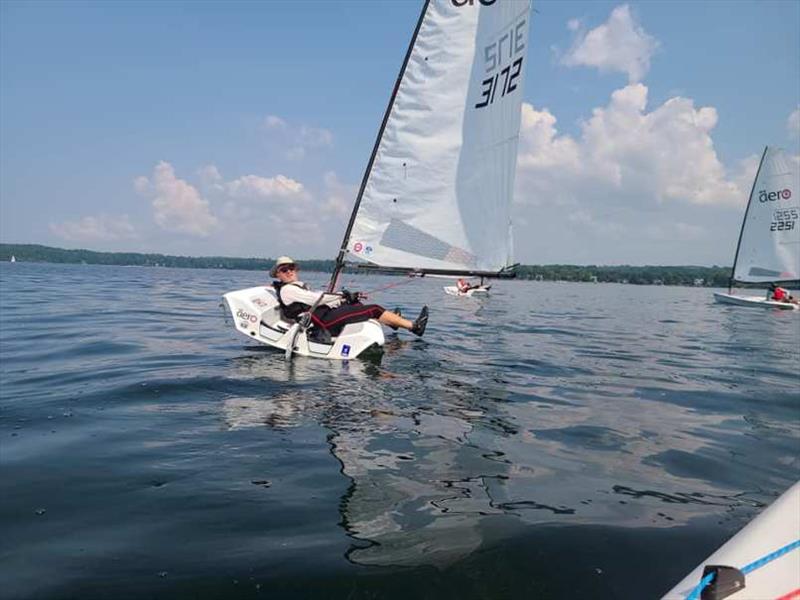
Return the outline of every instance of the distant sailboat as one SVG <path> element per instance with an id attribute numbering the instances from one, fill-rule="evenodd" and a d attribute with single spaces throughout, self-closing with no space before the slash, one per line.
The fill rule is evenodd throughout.
<path id="1" fill-rule="evenodd" d="M 10 259 L 11 264 L 16 262 L 16 259 L 14 255 L 12 255 Z"/>
<path id="2" fill-rule="evenodd" d="M 731 275 L 731 289 L 735 283 L 753 284 L 780 284 L 790 286 L 800 284 L 800 173 L 797 162 L 780 148 L 766 147 L 762 156 L 745 213 Z M 756 296 L 735 295 L 730 288 L 728 293 L 713 293 L 717 302 L 728 304 L 794 309 L 799 307 L 794 304 L 770 300 L 763 294 Z"/>
<path id="3" fill-rule="evenodd" d="M 458 279 L 456 286 L 446 286 L 443 288 L 446 294 L 455 296 L 478 297 L 487 297 L 492 285 L 486 285 L 482 277 L 479 284 L 472 284 L 463 279 Z"/>
<path id="4" fill-rule="evenodd" d="M 374 145 L 338 255 L 328 291 L 335 291 L 345 266 L 418 275 L 438 275 L 495 277 L 512 276 L 511 201 L 514 185 L 531 2 L 426 0 Z M 223 296 L 237 329 L 247 337 L 291 353 L 335 359 L 353 358 L 368 348 L 385 344 L 382 328 L 376 320 L 345 326 L 337 339 L 314 338 L 307 321 L 295 324 L 283 320 L 274 288 L 262 286 L 228 293 Z"/>

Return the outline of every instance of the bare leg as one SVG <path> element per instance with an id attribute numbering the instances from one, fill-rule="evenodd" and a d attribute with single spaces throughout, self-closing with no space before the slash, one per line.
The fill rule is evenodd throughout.
<path id="1" fill-rule="evenodd" d="M 390 326 L 397 327 L 401 327 L 408 330 L 411 330 L 413 326 L 413 322 L 402 317 L 390 311 L 386 310 L 382 314 L 380 318 L 378 319 L 380 323 Z"/>

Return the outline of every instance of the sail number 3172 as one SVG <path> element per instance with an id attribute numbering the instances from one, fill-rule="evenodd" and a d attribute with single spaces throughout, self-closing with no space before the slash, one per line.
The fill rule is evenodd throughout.
<path id="1" fill-rule="evenodd" d="M 475 108 L 483 108 L 493 103 L 496 98 L 501 98 L 517 89 L 516 80 L 520 74 L 524 58 L 523 54 L 525 47 L 526 19 L 524 18 L 503 32 L 496 40 L 484 47 L 485 73 L 492 74 L 481 82 L 480 100 L 475 104 Z"/>

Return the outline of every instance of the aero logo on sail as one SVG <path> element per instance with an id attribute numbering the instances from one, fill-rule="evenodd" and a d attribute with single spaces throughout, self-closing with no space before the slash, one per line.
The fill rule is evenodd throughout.
<path id="1" fill-rule="evenodd" d="M 451 2 L 454 6 L 459 7 L 466 5 L 470 5 L 471 6 L 475 4 L 475 0 L 451 0 Z M 497 0 L 477 0 L 479 4 L 486 6 L 494 4 Z"/>
<path id="2" fill-rule="evenodd" d="M 759 191 L 759 202 L 763 203 L 769 201 L 775 201 L 780 199 L 787 200 L 791 198 L 792 194 L 791 190 L 787 188 L 784 189 L 767 193 L 765 190 Z"/>

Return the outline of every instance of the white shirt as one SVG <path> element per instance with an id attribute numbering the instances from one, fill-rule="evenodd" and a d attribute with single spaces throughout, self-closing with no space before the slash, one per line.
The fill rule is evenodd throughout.
<path id="1" fill-rule="evenodd" d="M 285 284 L 281 287 L 280 293 L 282 301 L 287 305 L 297 302 L 310 306 L 317 302 L 321 292 L 317 291 L 308 290 L 302 282 L 297 281 Z M 335 308 L 341 305 L 342 299 L 338 294 L 332 294 L 326 293 L 320 305 L 324 304 L 332 308 Z"/>

